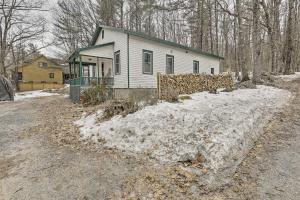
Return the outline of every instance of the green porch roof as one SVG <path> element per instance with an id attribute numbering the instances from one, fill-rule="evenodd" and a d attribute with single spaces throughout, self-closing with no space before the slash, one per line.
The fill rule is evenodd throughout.
<path id="1" fill-rule="evenodd" d="M 192 48 L 187 46 L 183 45 L 173 42 L 161 39 L 151 36 L 148 35 L 144 33 L 131 31 L 129 30 L 118 28 L 106 26 L 102 26 L 97 28 L 95 33 L 92 39 L 91 46 L 95 45 L 96 42 L 103 28 L 106 29 L 114 31 L 120 32 L 138 37 L 160 43 L 170 46 L 171 46 L 186 50 L 203 55 L 216 58 L 219 59 L 224 59 L 224 58 L 218 55 L 213 54 L 201 51 L 202 50 Z"/>

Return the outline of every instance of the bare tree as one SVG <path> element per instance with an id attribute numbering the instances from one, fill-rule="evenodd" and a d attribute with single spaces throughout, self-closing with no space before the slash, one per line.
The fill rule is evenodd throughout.
<path id="1" fill-rule="evenodd" d="M 85 46 L 87 46 L 91 43 L 92 37 L 95 31 L 97 26 L 100 24 L 108 23 L 108 21 L 104 22 L 106 20 L 100 20 L 97 14 L 99 11 L 99 7 L 91 0 L 87 0 L 83 1 L 79 0 L 63 0 L 58 2 L 58 7 L 54 11 L 54 28 L 53 33 L 57 46 L 61 47 L 65 55 L 67 55 L 73 52 L 78 48 Z"/>
<path id="2" fill-rule="evenodd" d="M 259 0 L 254 0 L 253 3 L 253 29 L 252 33 L 253 47 L 253 83 L 255 84 L 260 81 L 260 56 L 261 52 L 260 35 L 260 29 L 259 25 L 260 15 L 260 7 Z"/>
<path id="3" fill-rule="evenodd" d="M 45 31 L 45 26 L 46 22 L 44 18 L 35 14 L 37 11 L 42 11 L 43 1 L 27 0 L 2 0 L 0 3 L 0 74 L 7 75 L 6 71 L 7 65 L 7 59 L 16 44 L 21 42 L 25 43 L 29 41 L 33 41 L 41 38 Z"/>
<path id="4" fill-rule="evenodd" d="M 293 18 L 293 14 L 295 6 L 295 0 L 289 0 L 288 3 L 288 15 L 286 33 L 286 39 L 284 48 L 283 61 L 285 65 L 284 72 L 284 74 L 288 74 L 292 73 L 291 68 L 292 61 L 293 45 L 294 47 L 293 40 Z"/>
<path id="5" fill-rule="evenodd" d="M 223 65 L 225 70 L 234 71 L 244 81 L 249 80 L 249 72 L 253 70 L 255 80 L 263 71 L 292 73 L 300 64 L 300 38 L 300 26 L 299 19 L 300 3 L 295 0 L 252 0 L 168 0 L 60 0 L 56 13 L 55 28 L 54 32 L 56 41 L 60 42 L 68 54 L 79 47 L 88 46 L 97 25 L 108 25 L 146 33 L 163 39 L 172 41 L 225 57 Z"/>

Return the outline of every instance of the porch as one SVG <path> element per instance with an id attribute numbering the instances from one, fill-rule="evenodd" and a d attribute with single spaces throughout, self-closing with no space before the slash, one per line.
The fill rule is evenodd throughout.
<path id="1" fill-rule="evenodd" d="M 92 85 L 97 85 L 104 84 L 108 87 L 112 87 L 114 85 L 113 68 L 113 59 L 111 58 L 105 58 L 97 57 L 93 56 L 79 55 L 79 57 L 74 59 L 71 61 L 69 61 L 70 71 L 70 84 L 71 86 L 75 86 L 88 87 Z"/>
<path id="2" fill-rule="evenodd" d="M 80 94 L 82 90 L 91 86 L 96 85 L 104 84 L 108 88 L 113 88 L 114 83 L 113 60 L 114 53 L 113 52 L 113 47 L 114 43 L 106 43 L 108 44 L 97 45 L 90 47 L 79 49 L 75 52 L 69 57 L 70 81 L 70 97 L 73 102 L 80 102 Z"/>

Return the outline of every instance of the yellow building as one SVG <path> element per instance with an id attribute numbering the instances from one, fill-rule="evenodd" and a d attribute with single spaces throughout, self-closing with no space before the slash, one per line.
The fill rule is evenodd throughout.
<path id="1" fill-rule="evenodd" d="M 63 71 L 61 66 L 52 60 L 42 55 L 37 57 L 26 63 L 18 69 L 18 86 L 20 91 L 42 90 L 45 89 L 56 89 L 61 88 L 64 86 L 63 81 Z"/>

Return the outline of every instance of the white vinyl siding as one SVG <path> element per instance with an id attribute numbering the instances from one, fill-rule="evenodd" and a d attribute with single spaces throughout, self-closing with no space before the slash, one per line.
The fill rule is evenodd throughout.
<path id="1" fill-rule="evenodd" d="M 166 55 L 170 55 L 174 56 L 175 60 L 174 65 L 174 74 L 182 74 L 193 73 L 193 60 L 199 61 L 199 73 L 204 73 L 211 74 L 211 68 L 215 68 L 215 74 L 219 74 L 219 59 L 199 54 L 193 52 L 159 43 L 148 40 L 135 36 L 130 35 L 130 61 L 129 59 L 130 66 L 130 88 L 157 88 L 157 72 L 166 74 Z M 143 56 L 140 56 L 144 48 L 153 52 L 153 68 L 152 75 L 147 74 L 143 74 L 142 65 L 141 67 Z"/>
<path id="2" fill-rule="evenodd" d="M 115 45 L 110 45 L 106 46 L 98 48 L 89 49 L 81 51 L 80 50 L 80 55 L 94 56 L 97 57 L 108 58 L 112 59 L 113 57 L 113 51 L 114 47 L 113 46 Z"/>
<path id="3" fill-rule="evenodd" d="M 114 75 L 114 88 L 128 88 L 128 63 L 129 63 L 130 88 L 157 88 L 157 73 L 166 73 L 166 55 L 170 55 L 174 56 L 174 61 L 173 74 L 183 74 L 194 73 L 194 61 L 199 61 L 199 73 L 211 74 L 213 67 L 215 75 L 219 73 L 219 59 L 213 57 L 200 54 L 190 51 L 145 39 L 137 36 L 130 35 L 129 38 L 129 62 L 128 62 L 127 45 L 127 34 L 125 33 L 104 28 L 105 32 L 104 38 L 102 40 L 102 34 L 100 34 L 95 45 L 113 42 L 116 42 L 111 52 L 113 58 L 114 56 L 114 52 L 120 51 L 121 75 Z M 147 73 L 143 73 L 143 50 L 153 51 L 152 58 L 151 74 Z M 115 74 L 115 66 L 113 70 L 112 74 Z M 116 64 L 114 62 L 112 66 Z"/>
<path id="4" fill-rule="evenodd" d="M 114 78 L 114 88 L 128 88 L 128 81 L 127 54 L 127 34 L 121 32 L 115 31 L 109 30 L 111 29 L 105 29 L 104 27 L 105 34 L 103 40 L 102 38 L 102 34 L 99 34 L 99 36 L 97 40 L 95 45 L 108 43 L 111 42 L 115 42 L 113 50 L 111 51 L 112 57 L 113 59 L 114 55 L 114 52 L 121 51 L 120 55 L 121 73 L 120 75 L 115 75 Z M 113 70 L 112 74 L 115 74 L 115 67 L 113 67 Z M 115 61 L 113 61 L 113 66 L 115 66 Z"/>

